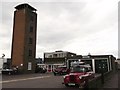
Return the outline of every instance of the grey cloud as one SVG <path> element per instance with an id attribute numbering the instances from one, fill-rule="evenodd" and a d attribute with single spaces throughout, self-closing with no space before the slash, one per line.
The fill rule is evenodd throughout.
<path id="1" fill-rule="evenodd" d="M 58 48 L 62 48 L 66 47 L 67 44 L 69 44 L 69 42 L 77 38 L 81 39 L 86 37 L 91 34 L 94 35 L 94 33 L 99 32 L 105 28 L 107 28 L 108 27 L 104 26 L 104 23 L 107 23 L 109 27 L 110 28 L 109 24 L 117 22 L 114 19 L 114 18 L 110 20 L 115 22 L 111 22 L 105 18 L 102 18 L 106 20 L 101 20 L 100 22 L 96 21 L 100 19 L 99 18 L 98 16 L 97 20 L 92 17 L 94 13 L 88 12 L 86 12 L 84 8 L 85 6 L 85 4 L 82 4 L 82 7 L 79 7 L 80 3 L 68 4 L 64 3 L 63 8 L 62 6 L 61 8 L 61 4 L 57 4 L 60 5 L 60 6 L 56 6 L 56 5 L 52 3 L 54 5 L 49 8 L 49 9 L 41 13 L 48 13 L 48 17 L 52 18 L 52 20 L 48 21 L 50 23 L 44 23 L 45 26 L 43 27 L 39 27 L 37 28 L 42 30 L 38 30 L 39 32 L 41 31 L 41 34 L 38 33 L 38 36 L 42 38 L 38 39 L 38 44 L 44 46 L 48 47 L 46 48 L 53 47 L 53 49 Z M 62 22 L 62 18 L 64 20 L 65 22 Z M 37 13 L 39 14 L 42 12 Z M 43 8 L 45 9 L 44 6 Z M 52 8 L 55 7 L 57 8 Z M 110 16 L 109 14 L 108 17 Z M 51 5 L 50 3 L 49 5 Z M 63 14 L 63 18 L 62 16 Z"/>
<path id="2" fill-rule="evenodd" d="M 63 33 L 55 33 L 51 34 L 53 33 L 49 34 L 45 34 L 44 32 L 44 35 L 39 36 L 38 41 L 39 46 L 40 45 L 47 46 L 45 45 L 52 47 L 50 46 L 54 45 L 57 46 L 55 45 L 59 46 L 63 47 L 61 46 L 66 44 L 64 43 L 66 43 L 73 39 L 74 38 L 74 34 L 73 36 L 72 34 L 68 32 L 69 33 L 65 32 L 61 32 Z M 40 39 L 40 37 L 41 37 L 41 38 Z"/>
<path id="3" fill-rule="evenodd" d="M 102 13 L 102 19 L 97 10 L 91 12 L 88 7 L 86 9 L 87 2 L 56 2 L 50 1 L 52 2 L 29 2 L 29 4 L 37 9 L 38 18 L 37 29 L 37 56 L 42 53 L 46 51 L 50 51 L 52 50 L 54 51 L 58 49 L 64 49 L 70 44 L 74 43 L 74 45 L 76 45 L 76 43 L 80 45 L 81 44 L 73 41 L 75 40 L 78 39 L 80 39 L 77 41 L 84 40 L 83 38 L 87 38 L 89 35 L 93 35 L 97 40 L 95 33 L 98 32 L 98 33 L 103 30 L 108 30 L 108 29 L 113 27 L 117 22 L 117 18 L 115 18 L 116 14 L 116 11 L 112 9 L 110 13 Z M 12 35 L 13 23 L 12 24 L 13 17 L 14 7 L 22 3 L 16 2 L 10 2 L 12 3 L 6 2 L 8 3 L 3 3 L 2 13 L 3 17 L 2 16 L 3 21 L 2 23 L 4 24 L 6 28 L 3 29 L 7 31 L 5 32 L 1 32 L 0 37 L 5 38 L 8 36 L 10 38 L 7 40 L 11 40 Z M 10 47 L 10 43 L 2 43 L 5 44 L 5 47 Z M 82 43 L 88 44 L 86 39 L 86 41 L 80 43 Z M 94 14 L 98 15 L 95 18 Z M 73 50 L 71 49 L 67 48 L 67 50 Z M 90 48 L 82 46 L 84 47 L 82 48 Z M 75 49 L 74 48 L 75 46 L 71 48 Z M 76 50 L 75 50 L 75 51 L 79 52 Z M 107 41 L 102 41 L 105 42 Z"/>
<path id="4" fill-rule="evenodd" d="M 15 3 L 11 2 L 9 2 L 5 3 L 7 2 L 2 2 L 2 22 L 6 24 L 7 23 L 11 23 L 11 22 L 13 18 L 14 8 L 16 6 L 13 6 L 17 3 L 13 2 Z"/>

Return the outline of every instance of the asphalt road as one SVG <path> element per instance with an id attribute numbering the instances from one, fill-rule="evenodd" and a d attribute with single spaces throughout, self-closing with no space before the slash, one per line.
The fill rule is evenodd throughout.
<path id="1" fill-rule="evenodd" d="M 4 75 L 2 79 L 2 82 L 1 81 L 0 83 L 2 83 L 2 89 L 3 88 L 76 88 L 76 90 L 78 89 L 75 87 L 66 87 L 62 84 L 63 80 L 63 76 L 55 76 L 51 73 L 47 73 L 45 74 L 33 74 L 19 75 Z"/>
<path id="2" fill-rule="evenodd" d="M 79 90 L 79 88 L 73 87 L 66 87 L 62 84 L 63 80 L 63 76 L 55 76 L 51 73 L 46 73 L 44 74 L 32 74 L 16 75 L 3 75 L 2 78 L 2 82 L 0 82 L 1 85 L 2 83 L 2 88 L 43 88 L 41 89 L 46 88 L 56 88 L 58 90 L 60 88 L 64 89 L 64 90 L 68 89 L 69 90 L 72 88 L 72 89 Z M 120 71 L 117 71 L 119 72 L 115 74 L 106 82 L 105 83 L 103 87 L 104 88 L 118 88 L 118 87 L 120 83 L 118 82 L 120 77 Z"/>

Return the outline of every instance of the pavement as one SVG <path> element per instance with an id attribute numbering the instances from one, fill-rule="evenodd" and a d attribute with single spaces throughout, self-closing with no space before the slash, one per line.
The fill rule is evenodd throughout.
<path id="1" fill-rule="evenodd" d="M 111 89 L 109 88 L 115 89 L 119 89 L 120 90 L 120 85 L 119 81 L 120 77 L 120 70 L 117 71 L 117 72 L 110 77 L 108 81 L 105 81 L 104 86 L 103 84 L 103 88 L 108 88 Z"/>

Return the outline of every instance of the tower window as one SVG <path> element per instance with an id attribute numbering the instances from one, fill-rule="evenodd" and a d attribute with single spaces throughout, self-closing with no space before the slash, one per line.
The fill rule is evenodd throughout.
<path id="1" fill-rule="evenodd" d="M 32 56 L 32 50 L 29 49 L 29 56 Z"/>
<path id="2" fill-rule="evenodd" d="M 33 42 L 33 40 L 30 36 L 29 40 L 29 44 L 32 44 Z"/>
<path id="3" fill-rule="evenodd" d="M 30 31 L 32 34 L 33 30 L 33 27 L 31 25 L 30 27 Z"/>
<path id="4" fill-rule="evenodd" d="M 31 18 L 30 18 L 32 22 L 34 19 L 34 18 L 31 14 Z"/>

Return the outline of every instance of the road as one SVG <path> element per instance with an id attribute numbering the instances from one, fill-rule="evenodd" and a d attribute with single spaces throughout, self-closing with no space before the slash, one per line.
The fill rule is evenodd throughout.
<path id="1" fill-rule="evenodd" d="M 63 90 L 70 89 L 68 90 L 72 89 L 79 90 L 79 88 L 73 87 L 66 87 L 62 84 L 63 80 L 63 76 L 55 76 L 51 73 L 46 73 L 44 74 L 32 74 L 16 75 L 3 75 L 2 78 L 2 82 L 0 82 L 2 84 L 2 88 L 43 88 L 41 89 L 46 88 L 56 88 L 58 90 L 60 88 L 65 89 Z M 120 76 L 119 77 L 120 73 L 120 70 L 119 72 L 115 74 L 106 82 L 105 83 L 103 87 L 104 88 L 118 88 L 119 84 L 118 86 L 119 83 L 117 82 L 120 80 L 118 80 Z"/>
<path id="2" fill-rule="evenodd" d="M 2 88 L 70 88 L 70 87 L 66 87 L 62 84 L 63 80 L 63 76 L 55 76 L 51 73 L 47 73 L 45 74 L 33 74 L 19 75 L 4 75 L 2 79 L 3 79 L 1 83 L 0 81 L 1 84 L 2 82 Z M 76 90 L 78 89 L 75 87 L 71 87 L 72 88 L 76 88 Z"/>

